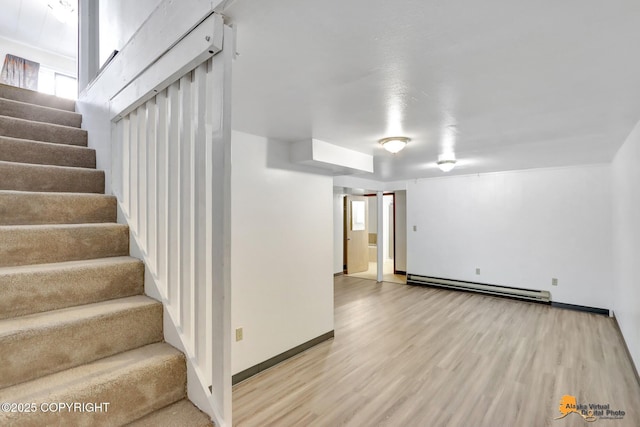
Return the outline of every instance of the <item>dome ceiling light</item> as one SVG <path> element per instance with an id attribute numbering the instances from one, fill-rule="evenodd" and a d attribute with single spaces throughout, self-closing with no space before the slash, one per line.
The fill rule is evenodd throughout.
<path id="1" fill-rule="evenodd" d="M 385 150 L 393 154 L 395 154 L 404 149 L 407 144 L 410 140 L 410 138 L 404 137 L 390 137 L 379 140 L 379 142 Z"/>
<path id="2" fill-rule="evenodd" d="M 437 164 L 441 171 L 445 172 L 449 172 L 450 171 L 455 167 L 456 163 L 455 154 L 451 153 L 446 153 L 448 154 L 442 154 L 438 157 L 438 161 Z"/>

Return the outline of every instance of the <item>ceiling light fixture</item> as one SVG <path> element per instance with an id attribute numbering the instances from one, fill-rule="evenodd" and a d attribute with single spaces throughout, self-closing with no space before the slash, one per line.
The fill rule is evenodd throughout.
<path id="1" fill-rule="evenodd" d="M 48 6 L 51 10 L 51 12 L 56 19 L 62 23 L 66 23 L 70 21 L 76 9 L 76 8 L 73 2 L 66 0 L 52 0 L 48 2 Z"/>
<path id="2" fill-rule="evenodd" d="M 379 142 L 385 150 L 391 153 L 395 154 L 404 149 L 407 144 L 410 140 L 410 138 L 404 137 L 390 137 L 379 140 Z"/>
<path id="3" fill-rule="evenodd" d="M 448 154 L 443 154 L 438 157 L 438 161 L 437 164 L 441 171 L 445 172 L 449 172 L 450 171 L 455 167 L 456 163 L 455 155 L 452 153 L 446 153 Z"/>

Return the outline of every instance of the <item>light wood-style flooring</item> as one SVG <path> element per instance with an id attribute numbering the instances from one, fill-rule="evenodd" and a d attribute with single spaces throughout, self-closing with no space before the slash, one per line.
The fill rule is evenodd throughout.
<path id="1" fill-rule="evenodd" d="M 402 275 L 394 274 L 394 263 L 392 259 L 388 259 L 384 261 L 383 268 L 383 281 L 388 282 L 395 283 L 406 284 L 406 276 Z M 354 273 L 348 275 L 351 277 L 360 278 L 373 280 L 377 280 L 377 262 L 369 262 L 369 266 L 367 271 L 359 273 Z"/>
<path id="2" fill-rule="evenodd" d="M 387 283 L 342 276 L 335 279 L 335 338 L 319 345 L 233 387 L 234 426 L 491 426 L 587 426 L 640 427 L 640 390 L 614 320 L 603 316 L 554 308 L 543 305 L 468 293 Z M 574 395 L 580 403 L 610 404 L 612 410 L 623 410 L 627 413 L 622 420 L 601 419 L 589 424 L 574 412 L 557 421 L 559 402 L 563 395 Z"/>

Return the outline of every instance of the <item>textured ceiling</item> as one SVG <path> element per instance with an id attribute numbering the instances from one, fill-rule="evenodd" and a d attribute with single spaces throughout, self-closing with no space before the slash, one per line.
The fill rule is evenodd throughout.
<path id="1" fill-rule="evenodd" d="M 46 50 L 53 53 L 75 59 L 77 55 L 77 18 L 65 24 L 55 18 L 48 6 L 48 0 L 0 0 L 0 36 Z M 77 4 L 77 0 L 68 0 L 72 3 Z"/>
<path id="2" fill-rule="evenodd" d="M 238 27 L 238 58 L 234 64 L 233 129 L 292 142 L 313 137 L 375 156 L 376 174 L 362 176 L 386 181 L 443 175 L 434 165 L 440 152 L 453 150 L 460 161 L 452 174 L 609 162 L 640 116 L 640 55 L 636 52 L 640 36 L 640 3 L 636 0 L 537 2 L 515 2 L 508 0 L 434 2 L 422 0 L 384 1 L 380 0 L 320 1 L 278 0 L 238 0 L 226 12 Z M 394 156 L 381 149 L 376 140 L 400 134 L 413 138 L 405 150 Z"/>

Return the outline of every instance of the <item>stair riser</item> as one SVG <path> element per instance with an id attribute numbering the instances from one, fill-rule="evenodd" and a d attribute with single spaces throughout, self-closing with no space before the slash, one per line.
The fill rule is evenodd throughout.
<path id="1" fill-rule="evenodd" d="M 37 410 L 23 413 L 0 412 L 0 425 L 23 426 L 109 426 L 124 425 L 164 408 L 159 423 L 183 425 L 184 416 L 176 423 L 166 418 L 179 409 L 204 427 L 212 424 L 185 400 L 187 373 L 185 357 L 163 341 L 163 305 L 142 295 L 144 285 L 144 264 L 129 258 L 129 228 L 115 223 L 117 204 L 116 198 L 86 194 L 104 192 L 105 174 L 95 170 L 95 151 L 87 149 L 87 132 L 79 128 L 82 116 L 21 103 L 26 102 L 73 111 L 75 103 L 0 84 L 0 96 L 21 102 L 0 101 L 0 402 L 31 402 Z M 102 411 L 45 411 L 44 401 L 61 407 L 62 402 L 106 403 Z M 184 404 L 167 409 L 171 405 L 180 401 Z"/>
<path id="2" fill-rule="evenodd" d="M 178 355 L 141 367 L 132 374 L 120 376 L 101 382 L 99 377 L 95 382 L 79 384 L 61 391 L 56 390 L 48 396 L 47 402 L 109 402 L 108 412 L 91 412 L 79 413 L 38 411 L 34 413 L 0 413 L 0 425 L 10 425 L 14 427 L 50 426 L 100 427 L 124 425 L 141 417 L 146 414 L 164 407 L 186 397 L 186 366 L 184 356 Z M 43 400 L 35 399 L 36 407 L 40 408 Z"/>
<path id="3" fill-rule="evenodd" d="M 63 110 L 59 110 L 16 101 L 8 100 L 0 98 L 0 111 L 2 115 L 34 121 L 61 125 L 79 128 L 81 126 L 82 116 L 79 114 Z"/>
<path id="4" fill-rule="evenodd" d="M 162 305 L 158 303 L 140 309 L 132 310 L 97 318 L 93 318 L 51 328 L 36 330 L 28 330 L 9 337 L 0 337 L 0 359 L 4 361 L 0 366 L 0 388 L 9 386 L 73 367 L 115 354 L 162 340 Z"/>
<path id="5" fill-rule="evenodd" d="M 72 224 L 91 223 L 111 223 L 116 222 L 117 210 L 115 197 L 81 194 L 37 193 L 9 192 L 1 192 L 0 197 L 0 225 Z"/>
<path id="6" fill-rule="evenodd" d="M 0 162 L 0 190 L 51 192 L 99 193 L 104 193 L 105 177 L 103 171 L 89 169 L 71 168 L 23 164 L 19 163 Z"/>
<path id="7" fill-rule="evenodd" d="M 0 97 L 3 98 L 44 106 L 52 108 L 56 108 L 69 111 L 75 111 L 75 101 L 65 99 L 57 98 L 51 95 L 45 94 L 38 92 L 14 87 L 8 85 L 0 84 Z"/>
<path id="8" fill-rule="evenodd" d="M 95 150 L 84 147 L 60 144 L 53 144 L 28 140 L 5 137 L 0 137 L 0 161 L 34 164 L 90 168 L 96 168 L 96 155 Z"/>
<path id="9" fill-rule="evenodd" d="M 100 258 L 128 255 L 129 247 L 128 227 L 119 225 L 111 225 L 107 227 L 92 227 L 88 226 L 65 228 L 51 228 L 44 226 L 23 229 L 19 227 L 0 228 L 0 267 L 7 266 L 27 265 Z"/>
<path id="10" fill-rule="evenodd" d="M 144 267 L 143 262 L 134 262 L 106 264 L 89 267 L 77 266 L 71 266 L 64 268 L 54 268 L 44 271 L 35 271 L 12 273 L 0 273 L 0 319 L 10 318 L 108 300 L 142 294 L 144 285 Z"/>
<path id="11" fill-rule="evenodd" d="M 86 131 L 71 127 L 36 122 L 10 117 L 0 116 L 0 135 L 5 136 L 54 143 L 83 146 L 87 146 L 88 140 Z"/>
<path id="12" fill-rule="evenodd" d="M 169 406 L 161 409 L 147 416 L 128 425 L 128 427 L 147 427 L 170 426 L 209 427 L 215 427 L 209 417 L 192 404 L 189 400 L 185 399 Z"/>

